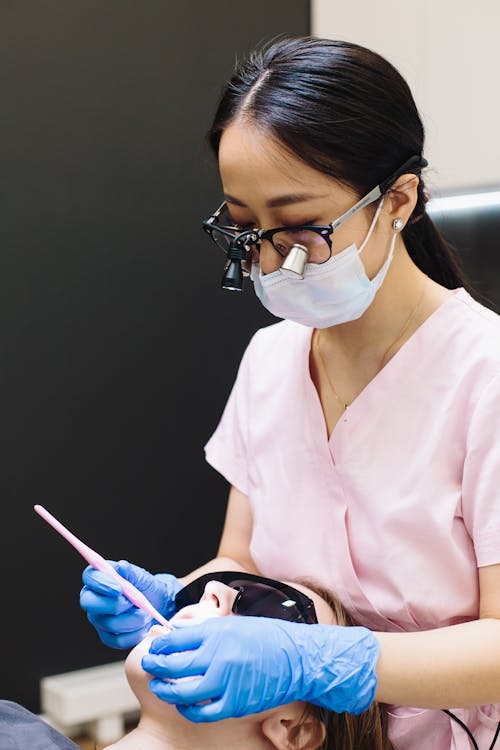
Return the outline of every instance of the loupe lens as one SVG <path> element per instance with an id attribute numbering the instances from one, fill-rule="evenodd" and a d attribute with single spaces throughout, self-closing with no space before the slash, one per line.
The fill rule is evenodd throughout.
<path id="1" fill-rule="evenodd" d="M 327 240 L 321 235 L 313 231 L 300 229 L 293 231 L 284 231 L 275 233 L 272 238 L 272 242 L 274 247 L 281 256 L 286 257 L 294 245 L 298 245 L 305 246 L 309 252 L 308 263 L 322 263 L 329 259 L 331 253 Z"/>

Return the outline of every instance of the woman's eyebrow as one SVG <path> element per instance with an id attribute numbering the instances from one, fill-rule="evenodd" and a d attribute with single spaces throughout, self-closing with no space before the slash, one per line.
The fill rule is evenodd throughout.
<path id="1" fill-rule="evenodd" d="M 308 200 L 328 197 L 325 195 L 316 195 L 304 193 L 298 193 L 296 194 L 289 194 L 273 198 L 266 202 L 266 206 L 269 208 L 274 208 L 306 201 Z M 224 198 L 226 202 L 245 208 L 248 208 L 242 201 L 230 195 L 226 194 L 225 193 Z"/>

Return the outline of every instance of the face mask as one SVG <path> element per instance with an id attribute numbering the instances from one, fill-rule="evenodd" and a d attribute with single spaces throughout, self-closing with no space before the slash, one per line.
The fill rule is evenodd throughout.
<path id="1" fill-rule="evenodd" d="M 359 255 L 367 243 L 378 219 L 383 202 L 382 198 L 367 234 L 360 248 L 354 243 L 322 264 L 306 264 L 304 278 L 299 278 L 294 274 L 279 269 L 273 273 L 262 275 L 260 265 L 256 263 L 252 265 L 251 276 L 257 296 L 265 307 L 276 316 L 296 322 L 306 326 L 319 329 L 355 320 L 361 317 L 371 304 L 385 278 L 393 257 L 394 247 L 397 234 L 394 234 L 386 260 L 374 278 L 369 280 Z"/>

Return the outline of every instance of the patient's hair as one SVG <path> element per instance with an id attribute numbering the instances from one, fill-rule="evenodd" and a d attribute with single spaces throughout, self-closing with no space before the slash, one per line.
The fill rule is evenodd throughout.
<path id="1" fill-rule="evenodd" d="M 387 727 L 387 714 L 383 704 L 373 703 L 366 711 L 359 715 L 330 711 L 312 704 L 307 704 L 302 719 L 302 723 L 312 718 L 324 724 L 326 732 L 325 739 L 319 750 L 393 750 L 388 738 Z M 332 592 L 318 585 L 315 581 L 308 579 L 302 579 L 297 582 L 316 592 L 331 608 L 335 615 L 338 625 L 349 626 L 357 625 Z M 292 739 L 298 740 L 301 729 L 300 723 Z"/>

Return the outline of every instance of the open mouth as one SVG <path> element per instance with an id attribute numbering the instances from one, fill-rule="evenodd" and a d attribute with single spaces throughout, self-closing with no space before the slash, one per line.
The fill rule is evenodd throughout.
<path id="1" fill-rule="evenodd" d="M 200 603 L 189 605 L 181 609 L 170 621 L 173 625 L 190 624 L 197 624 L 203 622 L 209 618 L 220 616 L 216 606 L 208 602 L 200 602 Z"/>

